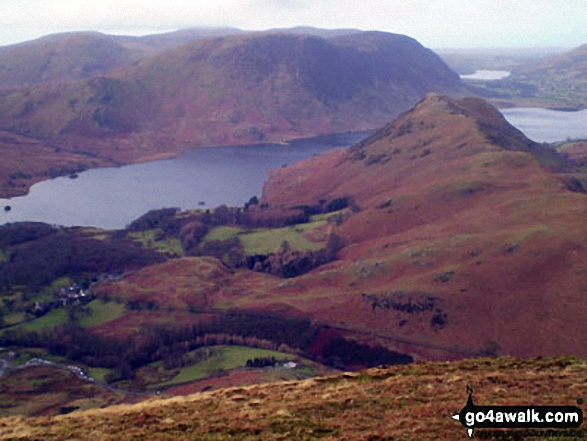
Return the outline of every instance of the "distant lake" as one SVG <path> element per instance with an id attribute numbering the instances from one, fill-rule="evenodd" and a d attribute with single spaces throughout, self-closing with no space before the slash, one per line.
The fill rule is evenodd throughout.
<path id="1" fill-rule="evenodd" d="M 486 81 L 497 80 L 503 79 L 510 76 L 511 72 L 507 71 L 499 70 L 477 70 L 474 74 L 460 75 L 461 79 L 472 80 L 482 80 Z"/>
<path id="2" fill-rule="evenodd" d="M 526 136 L 535 141 L 540 142 L 551 142 L 564 141 L 569 138 L 574 139 L 587 139 L 587 110 L 583 110 L 574 112 L 558 111 L 540 108 L 512 108 L 500 110 L 506 119 L 506 120 L 523 132 Z"/>
<path id="3" fill-rule="evenodd" d="M 66 226 L 93 226 L 111 229 L 122 228 L 149 210 L 166 207 L 177 207 L 182 209 L 214 207 L 224 204 L 231 206 L 241 206 L 254 195 L 260 196 L 262 184 L 266 179 L 268 171 L 334 148 L 348 146 L 366 137 L 368 133 L 348 133 L 298 140 L 285 144 L 259 145 L 195 149 L 184 153 L 175 158 L 112 168 L 93 169 L 80 173 L 76 179 L 61 177 L 35 184 L 26 196 L 0 200 L 0 224 L 21 221 L 37 221 Z M 3 208 L 9 205 L 12 209 L 6 213 Z"/>

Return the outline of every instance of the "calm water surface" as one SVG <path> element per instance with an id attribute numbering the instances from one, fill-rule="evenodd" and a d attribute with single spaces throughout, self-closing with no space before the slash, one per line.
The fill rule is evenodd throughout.
<path id="1" fill-rule="evenodd" d="M 513 125 L 522 131 L 526 136 L 535 141 L 540 142 L 551 142 L 564 141 L 568 139 L 587 139 L 587 110 L 573 112 L 557 111 L 540 108 L 513 108 L 502 110 L 504 117 Z"/>
<path id="2" fill-rule="evenodd" d="M 149 210 L 166 207 L 177 207 L 183 209 L 224 205 L 241 206 L 253 195 L 260 195 L 261 187 L 269 170 L 279 168 L 333 148 L 351 145 L 367 135 L 367 133 L 324 136 L 305 140 L 298 140 L 285 145 L 260 145 L 191 150 L 173 159 L 137 164 L 116 168 L 95 169 L 80 173 L 76 180 L 64 177 L 42 182 L 33 186 L 27 196 L 0 200 L 0 223 L 23 221 L 37 221 L 68 226 L 95 226 L 103 228 L 121 228 Z M 538 142 L 564 141 L 569 138 L 587 138 L 587 110 L 578 112 L 565 112 L 534 108 L 513 108 L 502 111 L 506 119 L 532 139 Z M 11 205 L 11 211 L 5 212 L 2 207 Z"/>
<path id="3" fill-rule="evenodd" d="M 225 204 L 229 206 L 241 206 L 253 195 L 260 195 L 261 188 L 269 170 L 278 168 L 333 148 L 351 145 L 365 137 L 368 133 L 356 133 L 324 136 L 310 139 L 298 140 L 282 145 L 260 145 L 191 150 L 173 159 L 130 165 L 118 168 L 106 168 L 89 170 L 79 174 L 78 178 L 61 177 L 35 184 L 26 196 L 0 200 L 0 223 L 23 221 L 37 221 L 66 226 L 95 226 L 103 228 L 122 228 L 149 210 L 166 207 L 190 208 L 213 207 Z M 12 208 L 6 213 L 3 208 L 8 205 Z"/>
<path id="4" fill-rule="evenodd" d="M 460 75 L 461 79 L 472 80 L 482 80 L 487 81 L 498 80 L 503 79 L 510 76 L 511 72 L 502 70 L 477 70 L 474 74 Z"/>

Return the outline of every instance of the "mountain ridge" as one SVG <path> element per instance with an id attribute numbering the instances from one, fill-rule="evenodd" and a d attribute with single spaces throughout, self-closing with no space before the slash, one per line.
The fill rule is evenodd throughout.
<path id="1" fill-rule="evenodd" d="M 108 73 L 73 81 L 0 91 L 0 129 L 55 145 L 73 152 L 87 152 L 109 162 L 126 163 L 172 155 L 193 147 L 275 142 L 327 133 L 368 130 L 377 127 L 411 106 L 429 92 L 460 93 L 461 80 L 431 51 L 409 37 L 378 32 L 360 32 L 323 38 L 312 35 L 268 32 L 200 38 L 152 56 L 113 68 Z"/>

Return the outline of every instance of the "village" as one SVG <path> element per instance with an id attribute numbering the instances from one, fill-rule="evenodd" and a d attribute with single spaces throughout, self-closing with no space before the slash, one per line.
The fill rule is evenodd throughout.
<path id="1" fill-rule="evenodd" d="M 46 314 L 54 308 L 61 307 L 76 306 L 89 303 L 93 298 L 89 288 L 84 290 L 78 283 L 74 282 L 68 286 L 62 287 L 53 294 L 55 300 L 50 302 L 40 300 L 35 302 L 31 310 L 27 311 L 31 313 L 36 317 L 40 317 Z"/>

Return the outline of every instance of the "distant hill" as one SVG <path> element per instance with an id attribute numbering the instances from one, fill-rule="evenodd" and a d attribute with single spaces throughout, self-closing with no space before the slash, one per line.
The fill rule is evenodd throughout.
<path id="1" fill-rule="evenodd" d="M 521 71 L 521 74 L 530 76 L 537 75 L 564 76 L 571 79 L 582 80 L 587 80 L 587 43 L 564 54 L 551 57 L 539 63 L 537 63 Z"/>
<path id="2" fill-rule="evenodd" d="M 140 53 L 129 49 L 120 44 L 112 37 L 95 32 L 79 32 L 73 33 L 52 35 L 35 40 L 15 45 L 0 47 L 0 88 L 3 89 L 87 78 L 133 61 L 140 57 Z"/>
<path id="3" fill-rule="evenodd" d="M 311 35 L 320 37 L 325 38 L 335 37 L 343 35 L 358 33 L 363 32 L 358 29 L 349 28 L 333 29 L 325 29 L 308 26 L 298 26 L 291 28 L 279 28 L 271 29 L 267 32 L 278 33 L 286 33 L 302 35 Z"/>
<path id="4" fill-rule="evenodd" d="M 198 38 L 236 34 L 242 32 L 232 28 L 189 28 L 174 32 L 137 37 L 108 35 L 97 32 L 77 32 L 54 34 L 34 40 L 7 46 L 0 46 L 0 89 L 11 88 L 49 83 L 55 83 L 88 78 L 105 73 L 113 69 L 130 63 L 144 57 L 155 55 L 163 51 L 189 42 Z"/>
<path id="5" fill-rule="evenodd" d="M 587 44 L 565 53 L 552 56 L 527 66 L 515 69 L 511 76 L 499 81 L 475 82 L 470 82 L 470 89 L 484 97 L 492 98 L 495 103 L 503 107 L 515 106 L 522 107 L 527 106 L 548 107 L 566 110 L 575 110 L 587 108 Z"/>
<path id="6" fill-rule="evenodd" d="M 285 139 L 327 133 L 376 128 L 403 112 L 431 91 L 458 93 L 461 89 L 460 79 L 431 51 L 409 37 L 378 32 L 360 32 L 335 36 L 325 39 L 311 35 L 256 33 L 214 38 L 202 38 L 126 65 L 122 64 L 137 57 L 137 51 L 110 37 L 97 34 L 50 37 L 46 44 L 61 44 L 80 55 L 80 59 L 63 55 L 71 63 L 52 63 L 50 55 L 45 61 L 34 61 L 35 69 L 24 69 L 32 83 L 37 78 L 93 77 L 85 80 L 41 85 L 35 87 L 0 91 L 0 129 L 66 148 L 71 151 L 88 153 L 109 161 L 128 162 L 169 155 L 192 147 L 281 141 Z M 109 74 L 96 76 L 90 73 L 118 65 L 122 65 Z M 35 57 L 23 57 L 23 64 L 32 63 Z M 81 49 L 85 44 L 97 49 L 93 52 Z M 36 42 L 29 50 L 39 49 Z"/>

